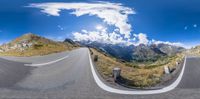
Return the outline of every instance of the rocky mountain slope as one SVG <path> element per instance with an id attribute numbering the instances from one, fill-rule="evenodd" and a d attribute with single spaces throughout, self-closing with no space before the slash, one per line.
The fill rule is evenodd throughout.
<path id="1" fill-rule="evenodd" d="M 141 62 L 145 62 L 149 61 L 153 62 L 158 60 L 159 59 L 163 57 L 172 56 L 176 54 L 177 53 L 181 52 L 185 50 L 183 47 L 176 46 L 165 44 L 153 44 L 147 45 L 141 44 L 137 46 L 132 45 L 130 46 L 119 45 L 113 44 L 108 44 L 96 42 L 80 42 L 80 44 L 90 47 L 94 48 L 99 49 L 112 56 L 129 62 L 132 61 Z"/>
<path id="2" fill-rule="evenodd" d="M 66 38 L 63 42 L 63 43 L 68 44 L 70 44 L 77 47 L 82 46 L 77 42 L 73 41 L 72 39 Z"/>
<path id="3" fill-rule="evenodd" d="M 190 56 L 200 56 L 200 46 L 195 46 L 197 47 L 194 47 L 186 51 L 186 54 Z"/>
<path id="4" fill-rule="evenodd" d="M 64 42 L 66 43 L 58 42 L 51 40 L 45 38 L 31 33 L 28 33 L 6 44 L 4 44 L 0 46 L 0 55 L 17 56 L 29 56 L 42 55 L 54 53 L 59 52 L 65 51 L 67 50 L 71 50 L 77 47 L 79 45 L 75 45 L 70 42 L 66 42 L 68 41 Z"/>

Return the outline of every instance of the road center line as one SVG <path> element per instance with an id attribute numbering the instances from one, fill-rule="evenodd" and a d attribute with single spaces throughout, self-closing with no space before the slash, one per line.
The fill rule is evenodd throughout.
<path id="1" fill-rule="evenodd" d="M 26 66 L 35 66 L 35 67 L 47 65 L 55 63 L 65 59 L 69 57 L 67 56 L 64 57 L 53 61 L 52 61 L 44 63 L 36 64 L 23 64 Z"/>
<path id="2" fill-rule="evenodd" d="M 182 78 L 185 68 L 186 61 L 187 57 L 185 57 L 184 63 L 182 69 L 182 70 L 177 79 L 170 85 L 161 89 L 153 90 L 138 90 L 134 91 L 122 90 L 113 88 L 109 86 L 108 86 L 101 81 L 96 73 L 95 69 L 94 68 L 93 63 L 91 59 L 91 56 L 89 50 L 88 51 L 89 59 L 92 73 L 95 81 L 99 87 L 108 92 L 120 94 L 134 95 L 138 95 L 153 94 L 158 94 L 167 92 L 172 90 L 176 88 L 180 82 Z"/>

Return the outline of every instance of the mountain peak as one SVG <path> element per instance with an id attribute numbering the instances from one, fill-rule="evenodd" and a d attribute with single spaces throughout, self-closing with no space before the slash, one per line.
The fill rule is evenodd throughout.
<path id="1" fill-rule="evenodd" d="M 67 38 L 63 41 L 65 42 L 72 43 L 70 44 L 74 44 L 76 43 L 72 40 L 68 38 Z"/>
<path id="2" fill-rule="evenodd" d="M 18 38 L 32 38 L 36 37 L 43 38 L 41 36 L 31 33 L 27 33 Z"/>
<path id="3" fill-rule="evenodd" d="M 36 41 L 40 39 L 46 39 L 42 37 L 32 33 L 28 33 L 26 34 L 25 34 L 17 38 L 10 43 L 16 43 L 29 42 Z"/>
<path id="4" fill-rule="evenodd" d="M 43 37 L 32 33 L 27 33 L 15 39 L 9 43 L 5 44 L 1 46 L 0 47 L 0 55 L 4 55 L 19 56 L 28 56 L 43 55 L 53 53 L 60 52 L 73 49 L 74 48 L 79 46 L 69 43 L 65 42 L 67 43 L 57 42 Z"/>
<path id="5" fill-rule="evenodd" d="M 15 39 L 8 43 L 1 46 L 0 45 L 1 50 L 2 48 L 4 52 L 9 51 L 16 51 L 18 50 L 23 51 L 30 48 L 35 47 L 35 45 L 42 44 L 40 45 L 51 44 L 55 43 L 53 44 L 57 43 L 42 37 L 34 34 L 32 33 L 28 33 L 26 34 L 25 34 Z"/>
<path id="6" fill-rule="evenodd" d="M 27 33 L 23 35 L 22 34 L 22 38 L 24 36 L 39 36 L 33 33 L 29 32 L 30 33 Z"/>
<path id="7" fill-rule="evenodd" d="M 183 51 L 184 49 L 184 48 L 172 45 L 166 44 L 150 44 L 146 45 L 144 44 L 140 44 L 137 46 L 132 45 L 128 46 L 122 46 L 118 44 L 109 44 L 97 42 L 89 42 L 91 43 L 85 42 L 80 42 L 80 44 L 94 48 L 99 49 L 112 56 L 117 58 L 122 59 L 126 61 L 136 61 L 141 62 L 146 61 L 154 61 L 158 60 L 158 59 L 163 57 L 172 56 Z"/>

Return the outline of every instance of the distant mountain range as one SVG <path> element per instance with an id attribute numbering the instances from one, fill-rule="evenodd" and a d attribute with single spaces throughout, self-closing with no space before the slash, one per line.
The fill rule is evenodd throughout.
<path id="1" fill-rule="evenodd" d="M 137 46 L 131 45 L 132 46 L 128 46 L 117 44 L 111 44 L 96 42 L 90 42 L 86 41 L 76 42 L 70 39 L 66 39 L 62 42 L 53 41 L 43 37 L 30 33 L 28 33 L 6 44 L 4 44 L 0 46 L 0 55 L 22 56 L 27 56 L 42 55 L 70 50 L 71 50 L 77 47 L 84 46 L 95 48 L 107 54 L 119 59 L 130 62 L 133 61 L 142 62 L 151 61 L 155 61 L 163 57 L 175 55 L 177 53 L 181 52 L 185 50 L 183 47 L 181 47 L 165 44 L 159 43 L 161 44 L 155 44 L 147 45 L 141 44 Z"/>
<path id="2" fill-rule="evenodd" d="M 197 47 L 194 47 L 186 51 L 186 54 L 190 56 L 200 56 L 200 46 L 195 46 Z"/>
<path id="3" fill-rule="evenodd" d="M 132 61 L 141 62 L 154 61 L 158 60 L 158 59 L 163 57 L 175 55 L 177 53 L 181 52 L 185 50 L 183 47 L 175 46 L 161 43 L 159 44 L 153 44 L 147 45 L 141 44 L 137 46 L 132 45 L 130 46 L 121 45 L 117 44 L 109 44 L 97 42 L 92 42 L 80 41 L 82 42 L 78 42 L 82 45 L 98 49 L 112 56 L 129 62 Z"/>

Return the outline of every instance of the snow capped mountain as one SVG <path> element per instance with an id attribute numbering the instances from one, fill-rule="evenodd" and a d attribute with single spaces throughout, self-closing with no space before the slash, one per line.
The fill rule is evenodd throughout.
<path id="1" fill-rule="evenodd" d="M 175 55 L 175 54 L 180 52 L 184 50 L 186 50 L 182 47 L 162 43 L 156 44 L 141 44 L 137 46 L 132 45 L 128 46 L 121 44 L 110 44 L 98 42 L 82 41 L 78 42 L 82 45 L 98 49 L 114 57 L 125 60 L 126 61 L 136 61 L 140 62 L 147 61 L 155 61 L 160 58 L 162 57 Z"/>

